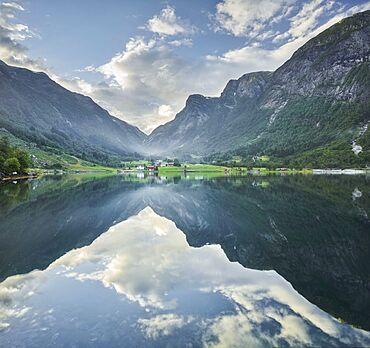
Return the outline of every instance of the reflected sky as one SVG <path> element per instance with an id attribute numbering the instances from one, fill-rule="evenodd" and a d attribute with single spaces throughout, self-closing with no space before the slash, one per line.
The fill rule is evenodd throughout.
<path id="1" fill-rule="evenodd" d="M 291 285 L 274 271 L 261 271 L 245 268 L 236 262 L 230 262 L 219 245 L 206 245 L 197 248 L 189 246 L 184 233 L 170 220 L 155 213 L 152 208 L 146 207 L 137 214 L 113 226 L 87 246 L 72 250 L 49 265 L 47 269 L 9 277 L 0 286 L 0 346 L 34 347 L 47 346 L 72 346 L 121 347 L 123 341 L 128 347 L 148 346 L 161 347 L 166 346 L 247 347 L 286 346 L 370 346 L 370 333 L 340 322 L 309 302 L 296 292 Z"/>

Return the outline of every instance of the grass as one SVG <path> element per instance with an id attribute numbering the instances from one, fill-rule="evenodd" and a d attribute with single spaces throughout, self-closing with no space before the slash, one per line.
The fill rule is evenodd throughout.
<path id="1" fill-rule="evenodd" d="M 226 168 L 227 167 L 218 166 L 203 164 L 185 164 L 187 165 L 182 165 L 179 167 L 159 167 L 158 170 L 159 173 L 170 173 L 189 172 L 203 172 L 201 173 L 210 172 L 224 172 Z"/>
<path id="2" fill-rule="evenodd" d="M 243 175 L 248 174 L 249 170 L 245 167 L 229 167 L 212 165 L 202 164 L 187 164 L 180 167 L 159 167 L 158 171 L 159 175 L 174 175 L 182 173 L 190 174 L 195 173 L 201 174 L 214 173 L 218 174 L 218 176 L 227 174 L 228 175 Z M 295 174 L 308 174 L 312 173 L 312 170 L 308 169 L 299 170 L 295 169 L 274 170 L 262 167 L 257 167 L 252 169 L 255 173 L 260 174 L 274 174 L 278 173 Z"/>

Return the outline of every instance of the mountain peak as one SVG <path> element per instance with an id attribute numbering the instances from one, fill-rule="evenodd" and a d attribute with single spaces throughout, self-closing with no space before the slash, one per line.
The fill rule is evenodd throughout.
<path id="1" fill-rule="evenodd" d="M 221 94 L 221 99 L 232 99 L 236 97 L 258 98 L 262 94 L 266 85 L 267 84 L 272 73 L 267 71 L 259 71 L 245 74 L 237 80 L 230 80 Z"/>
<path id="2" fill-rule="evenodd" d="M 370 10 L 358 13 L 343 19 L 338 22 L 322 32 L 315 37 L 311 39 L 304 45 L 300 48 L 293 54 L 292 58 L 299 56 L 304 53 L 313 49 L 319 48 L 320 50 L 324 51 L 334 45 L 338 45 L 340 42 L 345 40 L 351 37 L 351 38 L 355 39 L 353 43 L 355 46 L 358 42 L 356 40 L 356 36 L 366 36 L 368 42 L 370 37 L 365 35 L 369 34 L 370 16 Z M 357 38 L 360 40 L 362 38 Z M 362 33 L 358 33 L 362 31 Z"/>

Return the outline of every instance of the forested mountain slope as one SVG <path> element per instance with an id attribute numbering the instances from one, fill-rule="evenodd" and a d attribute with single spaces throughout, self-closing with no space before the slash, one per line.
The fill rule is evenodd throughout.
<path id="1" fill-rule="evenodd" d="M 294 53 L 289 60 L 274 72 L 260 72 L 247 74 L 236 80 L 230 80 L 219 98 L 209 98 L 198 95 L 190 96 L 185 107 L 174 120 L 158 128 L 151 134 L 146 142 L 159 153 L 167 153 L 171 151 L 175 155 L 207 158 L 211 160 L 227 160 L 237 155 L 247 159 L 264 154 L 270 156 L 277 164 L 316 165 L 367 165 L 370 161 L 370 142 L 367 127 L 370 117 L 370 10 L 347 18 L 334 25 L 309 41 Z"/>
<path id="2" fill-rule="evenodd" d="M 126 156 L 142 150 L 142 143 L 146 135 L 138 129 L 112 116 L 94 102 L 91 98 L 69 91 L 56 83 L 43 73 L 36 73 L 29 70 L 10 66 L 0 61 L 0 128 L 4 128 L 17 137 L 46 146 L 56 147 L 83 157 L 94 160 L 100 160 L 108 156 Z"/>

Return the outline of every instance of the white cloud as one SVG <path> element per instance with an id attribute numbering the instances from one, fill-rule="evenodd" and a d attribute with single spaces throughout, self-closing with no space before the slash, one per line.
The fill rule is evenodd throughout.
<path id="1" fill-rule="evenodd" d="M 2 2 L 0 5 L 0 59 L 12 64 L 33 67 L 40 63 L 30 59 L 27 57 L 27 48 L 22 43 L 26 38 L 34 36 L 33 34 L 26 24 L 16 23 L 16 16 L 19 11 L 24 11 L 22 6 L 15 2 Z"/>
<path id="2" fill-rule="evenodd" d="M 270 24 L 279 21 L 283 17 L 280 15 L 287 15 L 295 1 L 296 0 L 262 0 L 258 1 L 252 0 L 224 0 L 216 5 L 216 13 L 214 17 L 216 24 L 216 30 L 224 30 L 236 36 L 249 37 L 255 37 Z"/>
<path id="3" fill-rule="evenodd" d="M 149 132 L 155 127 L 174 116 L 169 110 L 178 111 L 183 105 L 184 100 L 191 91 L 190 86 L 185 86 L 191 82 L 187 76 L 191 76 L 191 64 L 180 57 L 176 54 L 171 44 L 160 38 L 147 40 L 141 37 L 130 39 L 123 51 L 115 56 L 107 63 L 95 69 L 102 74 L 110 86 L 109 90 L 96 89 L 97 100 L 103 99 L 120 111 L 120 115 L 139 126 L 145 131 Z M 167 106 L 165 113 L 163 105 Z M 105 92 L 102 96 L 101 92 Z"/>
<path id="4" fill-rule="evenodd" d="M 13 2 L 4 2 L 1 4 L 3 8 L 7 8 L 11 9 L 16 10 L 24 11 L 24 9 L 19 3 Z"/>
<path id="5" fill-rule="evenodd" d="M 188 34 L 193 32 L 196 29 L 176 15 L 175 8 L 168 5 L 168 6 L 161 11 L 159 15 L 155 15 L 155 16 L 148 20 L 146 28 L 152 32 L 162 35 L 167 35 Z"/>
<path id="6" fill-rule="evenodd" d="M 193 42 L 192 39 L 186 38 L 185 39 L 169 41 L 168 43 L 176 47 L 184 46 L 191 47 L 193 46 Z"/>
<path id="7" fill-rule="evenodd" d="M 167 336 L 171 334 L 176 330 L 181 328 L 191 321 L 191 318 L 185 318 L 181 316 L 174 314 L 164 314 L 158 315 L 153 317 L 149 319 L 139 319 L 138 322 L 140 326 L 146 337 L 153 339 L 157 339 L 161 336 Z"/>

